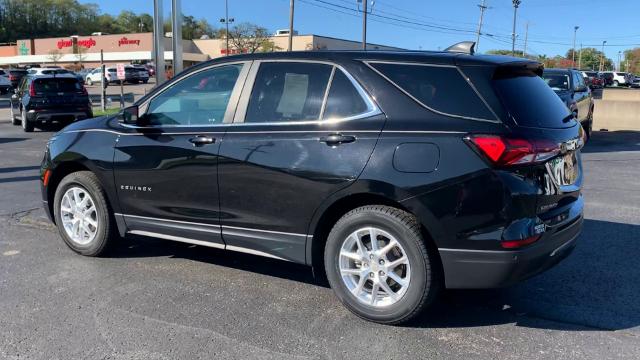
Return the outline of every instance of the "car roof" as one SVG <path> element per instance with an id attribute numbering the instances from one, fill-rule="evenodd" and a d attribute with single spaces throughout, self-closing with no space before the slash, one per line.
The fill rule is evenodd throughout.
<path id="1" fill-rule="evenodd" d="M 58 78 L 77 79 L 75 75 L 72 73 L 63 73 L 59 74 L 33 74 L 27 75 L 34 79 L 51 79 Z"/>
<path id="2" fill-rule="evenodd" d="M 464 53 L 441 51 L 387 51 L 377 50 L 373 51 L 351 50 L 318 50 L 316 51 L 300 51 L 242 54 L 229 56 L 210 60 L 203 64 L 207 64 L 232 61 L 288 59 L 295 60 L 325 60 L 330 61 L 335 60 L 388 61 L 411 62 L 441 64 L 460 65 L 491 65 L 495 66 L 512 63 L 523 63 L 540 64 L 539 62 L 529 59 L 506 56 L 494 55 L 473 55 Z"/>

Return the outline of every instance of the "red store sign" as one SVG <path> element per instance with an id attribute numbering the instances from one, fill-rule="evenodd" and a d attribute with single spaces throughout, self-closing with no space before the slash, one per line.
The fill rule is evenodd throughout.
<path id="1" fill-rule="evenodd" d="M 119 47 L 123 45 L 140 45 L 140 40 L 138 39 L 128 39 L 127 37 L 123 37 L 118 41 L 118 45 Z"/>
<path id="2" fill-rule="evenodd" d="M 96 45 L 96 41 L 92 38 L 87 39 L 79 40 L 78 40 L 76 45 L 81 46 L 87 48 L 87 49 L 92 47 Z M 62 39 L 57 42 L 57 46 L 59 50 L 60 49 L 73 46 L 73 41 L 71 40 L 66 40 Z"/>

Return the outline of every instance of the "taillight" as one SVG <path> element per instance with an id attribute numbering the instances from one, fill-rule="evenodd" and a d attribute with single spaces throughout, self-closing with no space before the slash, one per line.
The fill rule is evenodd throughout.
<path id="1" fill-rule="evenodd" d="M 17 76 L 13 75 L 9 75 L 9 80 L 12 81 L 17 81 Z"/>
<path id="2" fill-rule="evenodd" d="M 506 249 L 514 249 L 523 247 L 527 245 L 529 245 L 539 240 L 541 236 L 542 235 L 535 235 L 530 237 L 522 239 L 516 240 L 509 240 L 503 241 L 501 242 L 501 246 Z"/>
<path id="3" fill-rule="evenodd" d="M 84 95 L 88 95 L 88 92 L 85 86 L 81 84 L 81 93 Z"/>
<path id="4" fill-rule="evenodd" d="M 516 138 L 511 138 L 493 135 L 472 135 L 467 140 L 472 144 L 493 164 L 497 166 L 508 166 L 533 164 L 543 162 L 559 154 L 560 152 L 560 146 L 552 141 L 540 139 L 536 140 Z"/>
<path id="5" fill-rule="evenodd" d="M 31 82 L 29 86 L 29 95 L 32 96 L 36 96 L 36 94 L 34 82 Z"/>

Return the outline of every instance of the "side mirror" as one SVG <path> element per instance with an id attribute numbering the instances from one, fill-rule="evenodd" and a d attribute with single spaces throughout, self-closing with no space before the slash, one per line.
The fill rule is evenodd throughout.
<path id="1" fill-rule="evenodd" d="M 120 121 L 123 123 L 128 124 L 133 124 L 133 125 L 137 124 L 139 117 L 139 113 L 138 115 L 139 110 L 138 106 L 134 105 L 123 109 L 123 111 L 120 117 Z"/>
<path id="2" fill-rule="evenodd" d="M 19 93 L 19 89 L 18 88 L 14 88 L 13 90 L 14 94 L 18 95 L 17 94 Z"/>

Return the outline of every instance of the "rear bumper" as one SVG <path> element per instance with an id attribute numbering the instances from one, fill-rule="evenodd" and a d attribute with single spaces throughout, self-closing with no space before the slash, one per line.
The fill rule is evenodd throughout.
<path id="1" fill-rule="evenodd" d="M 74 121 L 91 118 L 93 113 L 85 111 L 76 111 L 54 110 L 31 110 L 27 112 L 27 120 L 31 122 L 35 121 L 44 122 L 49 122 L 57 120 L 66 120 L 70 119 Z"/>
<path id="2" fill-rule="evenodd" d="M 565 222 L 561 225 L 545 234 L 538 242 L 523 249 L 514 251 L 504 250 L 439 249 L 445 275 L 445 284 L 447 288 L 495 288 L 509 286 L 545 271 L 557 264 L 571 253 L 575 246 L 583 225 L 583 216 L 580 208 L 578 215 Z"/>

